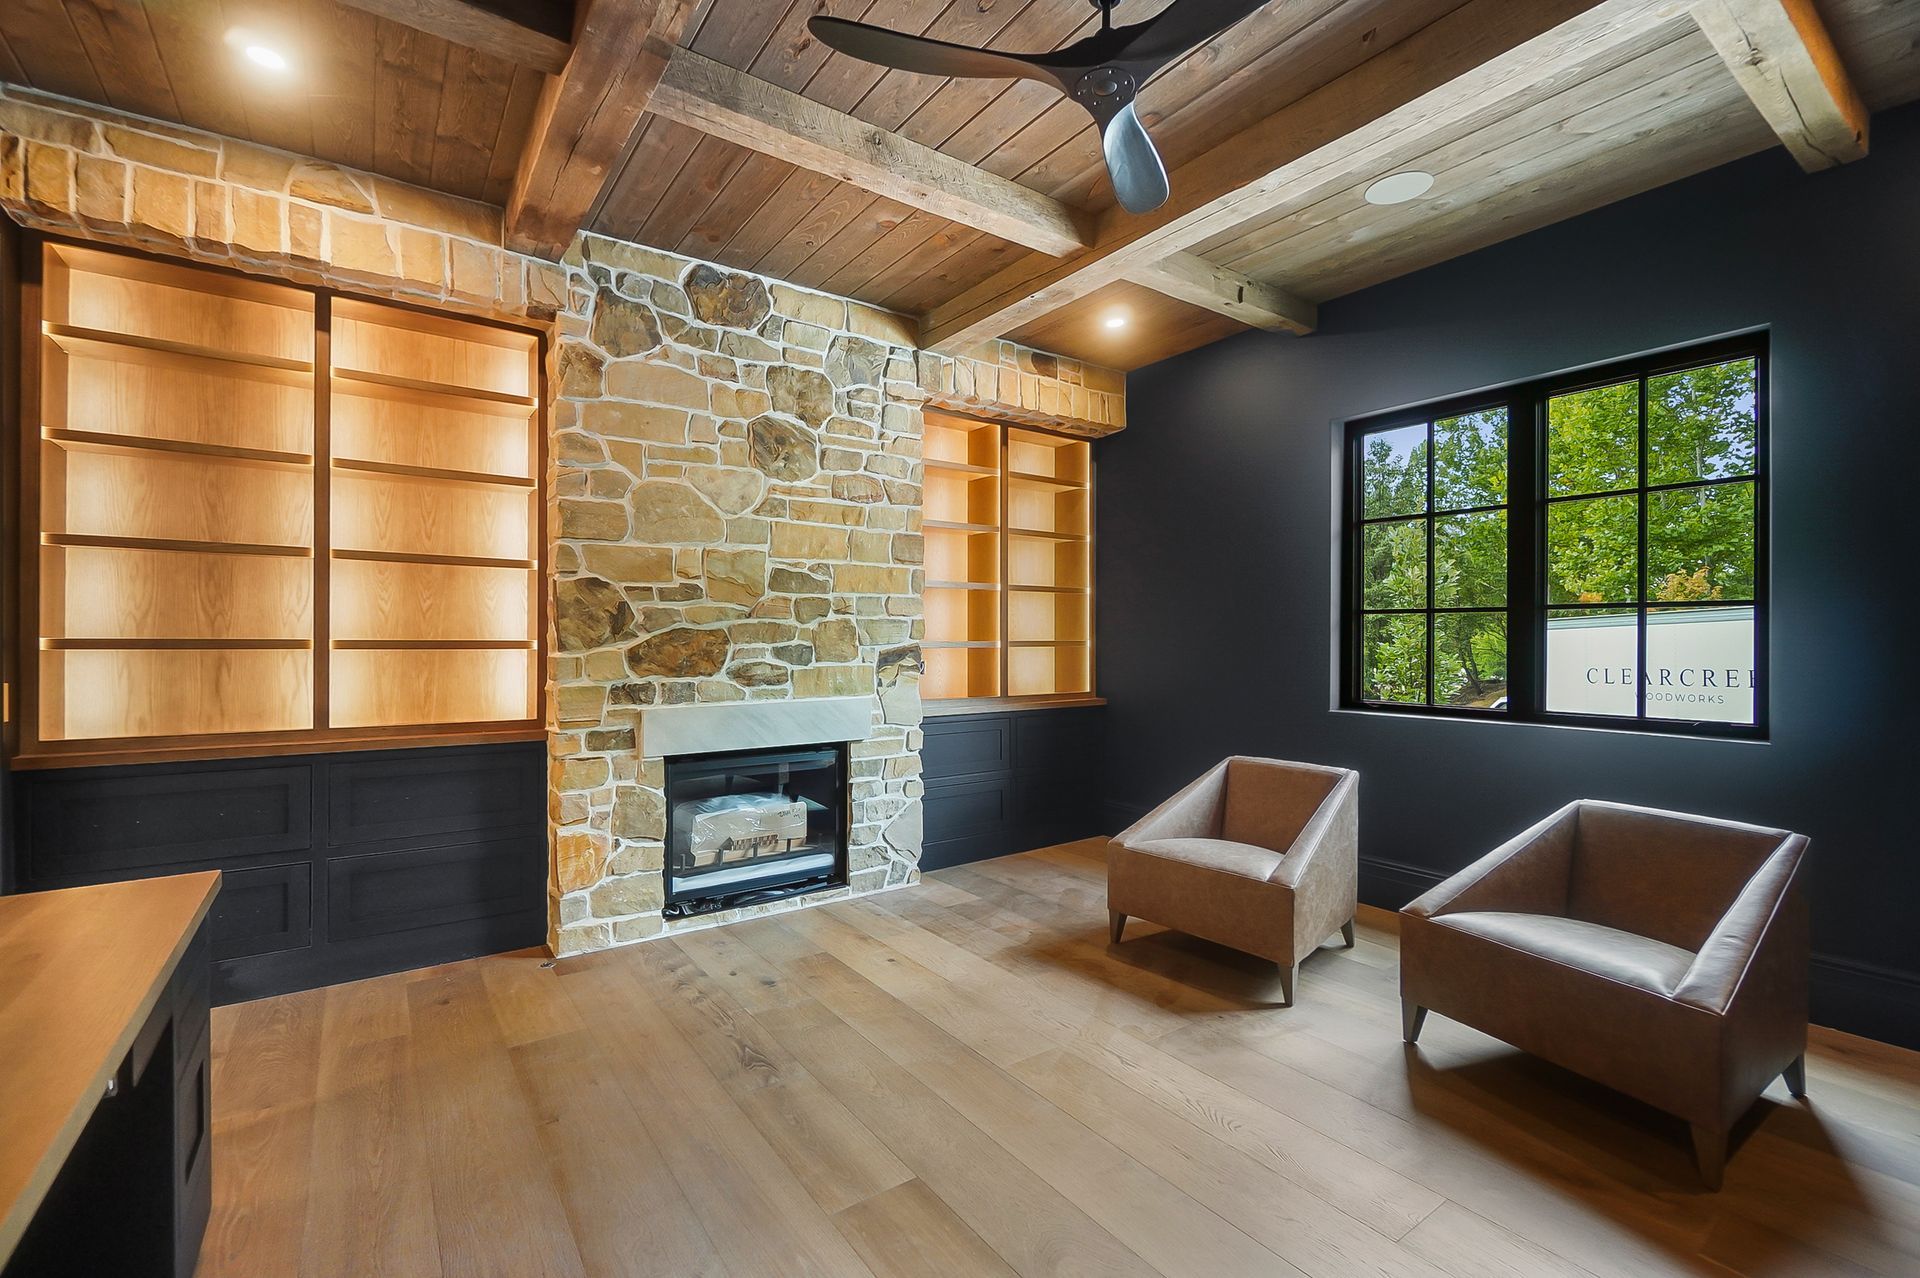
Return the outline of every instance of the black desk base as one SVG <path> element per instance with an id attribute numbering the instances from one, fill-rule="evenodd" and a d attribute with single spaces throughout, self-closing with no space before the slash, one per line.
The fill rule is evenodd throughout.
<path id="1" fill-rule="evenodd" d="M 3 1271 L 0 1278 L 192 1278 L 211 1207 L 210 1046 L 208 1000 L 212 967 L 204 923 L 115 1077 L 114 1093 L 102 1099 Z"/>

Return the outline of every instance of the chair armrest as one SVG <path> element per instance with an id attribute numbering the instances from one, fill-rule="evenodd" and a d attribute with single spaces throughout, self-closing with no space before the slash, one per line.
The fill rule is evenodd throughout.
<path id="1" fill-rule="evenodd" d="M 1573 841 L 1578 825 L 1579 803 L 1567 805 L 1463 869 L 1404 907 L 1400 913 L 1419 918 L 1432 918 L 1455 912 L 1488 910 L 1560 915 L 1566 907 Z"/>
<path id="2" fill-rule="evenodd" d="M 1116 836 L 1114 841 L 1130 845 L 1161 839 L 1218 837 L 1222 822 L 1228 761 L 1222 761 Z"/>
<path id="3" fill-rule="evenodd" d="M 1270 881 L 1297 889 L 1318 866 L 1326 866 L 1344 875 L 1357 863 L 1357 806 L 1358 774 L 1349 772 L 1336 783 L 1270 876 Z"/>
<path id="4" fill-rule="evenodd" d="M 1765 860 L 1711 932 L 1673 995 L 1676 1002 L 1725 1015 L 1751 972 L 1772 966 L 1769 957 L 1791 964 L 1792 955 L 1771 955 L 1770 950 L 1793 942 L 1786 928 L 1776 926 L 1792 904 L 1799 871 L 1808 840 L 1796 834 L 1787 839 Z"/>

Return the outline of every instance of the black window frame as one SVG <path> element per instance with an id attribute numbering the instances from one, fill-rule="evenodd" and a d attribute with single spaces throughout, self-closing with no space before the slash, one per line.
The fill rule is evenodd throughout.
<path id="1" fill-rule="evenodd" d="M 1770 725 L 1770 376 L 1768 332 L 1759 330 L 1348 420 L 1343 424 L 1340 527 L 1339 708 L 1389 714 L 1598 728 L 1663 735 L 1768 740 Z M 1660 605 L 1646 600 L 1646 497 L 1660 492 L 1730 482 L 1753 483 L 1755 526 L 1753 598 L 1719 605 L 1754 609 L 1754 722 L 1750 724 L 1678 718 L 1647 718 L 1645 678 L 1636 689 L 1637 714 L 1615 716 L 1547 710 L 1545 703 L 1547 622 L 1550 612 L 1567 610 L 1549 603 L 1545 556 L 1549 505 L 1546 445 L 1547 406 L 1554 397 L 1637 379 L 1640 389 L 1639 442 L 1641 457 L 1636 486 L 1616 491 L 1637 496 L 1639 525 L 1636 603 L 1593 606 L 1634 609 L 1639 613 L 1637 670 L 1645 670 L 1646 614 Z M 1362 542 L 1366 520 L 1362 482 L 1363 439 L 1379 432 L 1502 407 L 1508 412 L 1507 577 L 1508 695 L 1502 709 L 1367 700 L 1360 695 L 1366 611 L 1363 607 Z M 1755 362 L 1755 459 L 1751 477 L 1648 484 L 1646 381 L 1652 377 L 1747 358 Z M 1404 610 L 1432 617 L 1449 612 L 1492 612 L 1500 609 L 1433 608 L 1432 549 L 1429 532 L 1427 609 Z M 1433 508 L 1432 449 L 1428 453 L 1428 520 L 1443 516 Z M 1428 623 L 1428 694 L 1432 692 L 1433 625 Z"/>

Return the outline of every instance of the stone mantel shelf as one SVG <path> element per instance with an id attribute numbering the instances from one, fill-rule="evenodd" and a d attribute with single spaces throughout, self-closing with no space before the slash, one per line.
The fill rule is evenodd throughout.
<path id="1" fill-rule="evenodd" d="M 859 741 L 869 738 L 874 722 L 875 697 L 866 696 L 822 697 L 775 701 L 697 704 L 645 708 L 640 715 L 639 745 L 643 756 L 659 757 Z"/>

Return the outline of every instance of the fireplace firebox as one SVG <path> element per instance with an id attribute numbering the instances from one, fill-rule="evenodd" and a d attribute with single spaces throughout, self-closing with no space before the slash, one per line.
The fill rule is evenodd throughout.
<path id="1" fill-rule="evenodd" d="M 847 755 L 844 744 L 813 747 L 686 756 L 668 759 L 664 914 L 669 918 L 690 916 L 845 885 L 849 820 Z"/>

